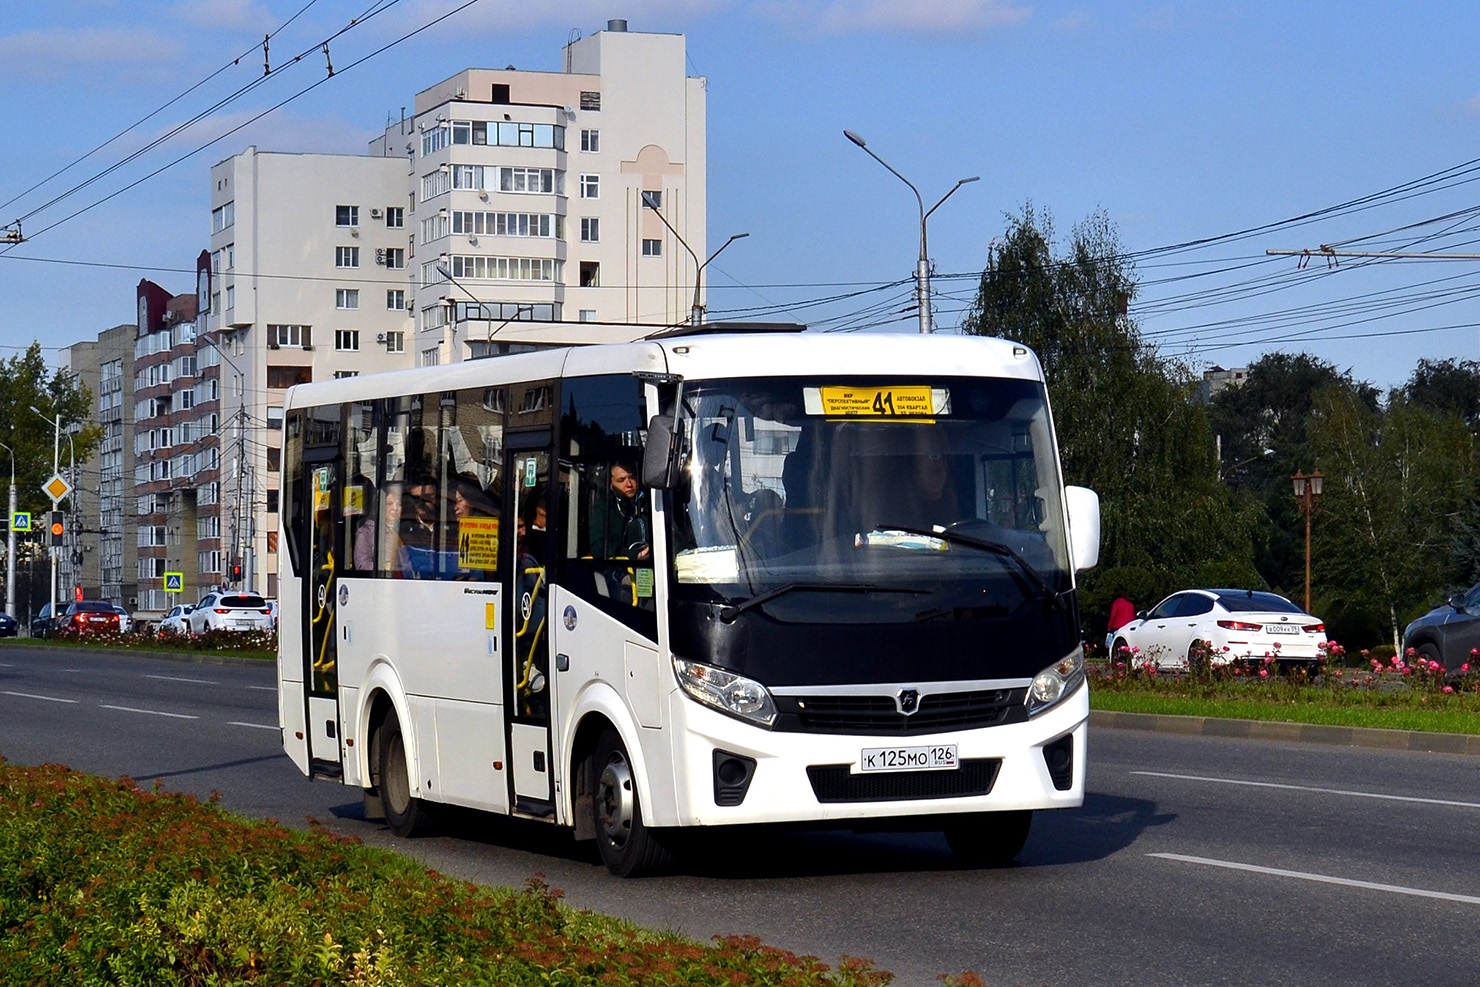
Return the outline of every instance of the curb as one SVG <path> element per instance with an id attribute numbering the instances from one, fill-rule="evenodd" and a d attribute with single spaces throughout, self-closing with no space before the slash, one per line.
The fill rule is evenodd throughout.
<path id="1" fill-rule="evenodd" d="M 1480 756 L 1480 735 L 1457 734 L 1211 717 L 1093 710 L 1088 723 L 1094 727 L 1192 735 L 1255 739 Z"/>
<path id="2" fill-rule="evenodd" d="M 27 639 L 21 638 L 18 644 L 15 639 L 7 639 L 8 643 L 0 643 L 0 651 L 11 650 L 21 650 L 31 654 L 61 654 L 87 657 L 101 655 L 124 655 L 128 657 L 144 657 L 176 662 L 197 664 L 258 666 L 275 665 L 274 659 L 244 657 L 227 653 L 200 651 L 179 652 L 97 648 L 68 648 L 64 646 L 26 644 Z"/>

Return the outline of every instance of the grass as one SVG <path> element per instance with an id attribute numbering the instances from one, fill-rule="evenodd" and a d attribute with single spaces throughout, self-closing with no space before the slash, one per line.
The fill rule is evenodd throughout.
<path id="1" fill-rule="evenodd" d="M 704 943 L 563 906 L 560 893 L 535 874 L 522 889 L 482 887 L 442 876 L 391 852 L 370 848 L 316 824 L 311 832 L 290 831 L 276 822 L 245 821 L 191 797 L 141 789 L 129 778 L 111 781 L 53 765 L 25 769 L 0 760 L 0 984 L 274 985 L 383 987 L 483 984 L 537 987 L 650 987 L 883 987 L 893 977 L 865 960 L 845 958 L 835 966 L 767 946 L 755 937 L 735 936 Z M 981 983 L 970 973 L 943 978 L 949 985 Z"/>
<path id="2" fill-rule="evenodd" d="M 1092 708 L 1109 711 L 1195 716 L 1480 735 L 1480 665 L 1465 664 L 1456 672 L 1446 672 L 1439 664 L 1426 662 L 1412 652 L 1383 661 L 1363 652 L 1356 667 L 1346 666 L 1347 652 L 1334 642 L 1313 674 L 1301 669 L 1281 674 L 1277 654 L 1251 665 L 1213 665 L 1205 654 L 1195 674 L 1159 672 L 1136 654 L 1123 652 L 1113 660 L 1101 659 L 1089 665 Z"/>

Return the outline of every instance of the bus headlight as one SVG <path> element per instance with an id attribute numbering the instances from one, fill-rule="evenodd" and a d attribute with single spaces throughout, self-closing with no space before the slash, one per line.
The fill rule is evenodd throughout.
<path id="1" fill-rule="evenodd" d="M 1026 698 L 1029 715 L 1034 715 L 1056 704 L 1083 683 L 1085 678 L 1083 649 L 1081 645 L 1068 655 L 1042 671 L 1034 677 Z"/>
<path id="2" fill-rule="evenodd" d="M 696 700 L 742 720 L 769 728 L 776 720 L 777 710 L 769 691 L 760 683 L 734 673 L 703 664 L 674 657 L 673 662 L 678 682 L 687 694 Z"/>

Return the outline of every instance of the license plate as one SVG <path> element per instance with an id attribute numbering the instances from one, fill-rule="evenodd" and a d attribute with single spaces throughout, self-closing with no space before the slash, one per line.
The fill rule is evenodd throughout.
<path id="1" fill-rule="evenodd" d="M 863 772 L 885 772 L 927 770 L 953 770 L 958 769 L 957 744 L 929 746 L 872 748 L 861 750 L 858 769 Z"/>
<path id="2" fill-rule="evenodd" d="M 1301 630 L 1298 626 L 1282 624 L 1275 625 L 1266 625 L 1266 632 L 1273 634 L 1299 634 Z"/>

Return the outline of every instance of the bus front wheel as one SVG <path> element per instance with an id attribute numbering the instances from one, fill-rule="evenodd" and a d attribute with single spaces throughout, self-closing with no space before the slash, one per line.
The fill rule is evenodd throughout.
<path id="1" fill-rule="evenodd" d="M 407 838 L 423 835 L 431 829 L 431 815 L 424 800 L 411 796 L 412 785 L 403 734 L 396 714 L 390 711 L 383 722 L 377 737 L 378 769 L 377 788 L 387 825 L 396 836 Z"/>
<path id="2" fill-rule="evenodd" d="M 967 866 L 1002 866 L 1010 863 L 1018 856 L 1025 844 L 1031 827 L 1032 810 L 1016 810 L 972 814 L 956 818 L 945 827 L 944 834 L 948 844 L 958 859 Z"/>
<path id="3" fill-rule="evenodd" d="M 594 788 L 592 801 L 594 826 L 600 857 L 609 871 L 617 876 L 634 877 L 664 869 L 673 862 L 670 852 L 644 823 L 632 764 L 619 734 L 609 728 L 602 734 L 595 747 L 592 766 Z"/>

